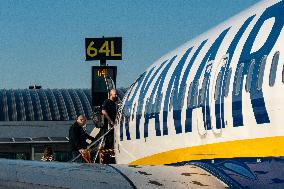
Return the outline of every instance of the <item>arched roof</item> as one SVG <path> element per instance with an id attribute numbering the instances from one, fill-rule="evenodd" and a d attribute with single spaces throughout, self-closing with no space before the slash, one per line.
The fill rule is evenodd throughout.
<path id="1" fill-rule="evenodd" d="M 0 121 L 64 121 L 73 120 L 79 115 L 85 115 L 87 119 L 91 119 L 92 113 L 92 108 L 91 101 L 92 103 L 91 89 L 7 89 L 2 89 L 0 92 Z M 123 97 L 125 90 L 123 89 L 118 89 L 119 98 Z"/>

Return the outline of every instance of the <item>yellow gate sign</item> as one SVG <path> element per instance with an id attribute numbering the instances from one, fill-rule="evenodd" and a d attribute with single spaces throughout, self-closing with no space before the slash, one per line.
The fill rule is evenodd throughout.
<path id="1" fill-rule="evenodd" d="M 110 37 L 108 38 L 85 38 L 86 59 L 86 61 L 97 60 L 122 60 L 122 37 Z"/>

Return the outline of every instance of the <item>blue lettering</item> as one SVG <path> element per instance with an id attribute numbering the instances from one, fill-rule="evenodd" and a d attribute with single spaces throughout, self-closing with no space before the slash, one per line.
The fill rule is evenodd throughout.
<path id="1" fill-rule="evenodd" d="M 284 2 L 280 2 L 266 9 L 257 22 L 251 32 L 245 44 L 240 57 L 240 61 L 238 63 L 238 67 L 242 62 L 246 62 L 245 65 L 241 80 L 241 89 L 243 85 L 244 74 L 246 76 L 249 60 L 255 59 L 256 60 L 252 78 L 253 81 L 258 81 L 258 73 L 261 62 L 262 55 L 268 55 L 271 51 L 274 45 L 278 38 L 283 27 L 284 20 L 282 14 L 284 10 Z M 270 122 L 263 97 L 263 93 L 262 88 L 258 90 L 256 84 L 258 82 L 252 82 L 250 93 L 251 102 L 254 114 L 257 124 L 269 123 Z M 275 18 L 275 22 L 273 27 L 266 41 L 262 47 L 258 51 L 251 53 L 252 46 L 261 27 L 266 20 L 273 17 Z M 242 126 L 243 124 L 242 105 L 241 100 L 242 102 L 242 94 L 240 93 L 237 95 L 233 94 L 233 111 L 240 111 L 240 113 L 236 115 L 236 112 L 233 117 L 233 122 L 234 126 Z M 235 78 L 236 81 L 236 75 Z"/>
<path id="2" fill-rule="evenodd" d="M 176 58 L 176 56 L 174 56 L 165 67 L 162 71 L 154 86 L 154 87 L 149 99 L 151 103 L 153 101 L 154 95 L 156 92 L 156 97 L 161 100 L 162 98 L 162 87 L 169 69 L 173 63 Z M 160 128 L 159 117 L 158 110 L 155 114 L 155 123 L 156 135 L 157 133 L 159 137 L 161 134 Z M 149 114 L 147 115 L 146 113 L 145 117 L 144 134 L 145 137 L 149 136 L 148 135 L 148 123 L 150 118 Z M 163 123 L 164 128 L 162 129 L 165 130 L 165 125 Z M 158 104 L 155 106 L 159 107 L 160 105 Z M 166 126 L 166 131 L 167 129 L 167 124 Z M 162 101 L 158 102 L 161 103 L 161 102 Z"/>
<path id="3" fill-rule="evenodd" d="M 154 73 L 151 78 L 148 79 L 147 86 L 145 81 L 143 84 L 139 95 L 138 101 L 138 105 L 136 115 L 136 130 L 140 130 L 140 123 L 142 111 L 144 100 L 146 94 L 149 90 L 149 88 L 154 79 L 163 66 L 165 65 L 167 61 L 164 61 L 157 69 Z M 175 55 L 166 66 L 162 73 L 170 67 L 170 66 L 176 57 Z M 148 127 L 147 127 L 146 131 L 144 126 L 144 136 L 148 136 Z M 139 139 L 140 137 L 140 135 L 136 135 L 136 138 Z M 158 130 L 159 130 L 159 128 L 155 128 Z M 150 74 L 149 75 L 150 77 Z"/>
<path id="4" fill-rule="evenodd" d="M 195 107 L 191 107 L 189 106 L 187 110 L 187 119 L 192 119 L 192 113 L 193 109 L 197 108 L 202 107 L 204 126 L 205 129 L 210 130 L 211 128 L 210 112 L 209 105 L 209 87 L 210 81 L 211 69 L 207 71 L 209 72 L 205 74 L 205 78 L 208 78 L 206 83 L 204 83 L 205 88 L 203 89 L 202 89 L 204 93 L 204 97 L 200 103 Z M 201 63 L 194 78 L 193 83 L 198 82 L 199 78 L 200 80 L 201 74 L 206 66 L 207 62 L 214 60 L 218 50 L 224 38 L 229 30 L 229 28 L 223 31 L 214 42 L 207 53 L 206 54 Z M 192 94 L 188 94 L 191 96 L 195 95 L 193 94 L 194 90 L 192 90 Z M 192 121 L 187 120 L 187 122 L 191 123 Z"/>
<path id="5" fill-rule="evenodd" d="M 187 105 L 188 104 L 186 111 L 185 131 L 186 132 L 192 132 L 192 109 L 194 104 L 193 99 L 195 98 L 188 98 L 192 96 L 190 95 L 196 94 L 194 90 L 190 90 L 189 89 L 187 97 L 188 99 Z M 190 61 L 186 71 L 186 73 L 187 71 L 189 76 L 189 72 L 197 56 L 200 52 L 203 47 L 207 41 L 208 40 L 206 40 L 202 42 L 194 54 L 191 60 Z M 183 77 L 182 83 L 185 83 L 187 81 L 187 77 Z"/>
<path id="6" fill-rule="evenodd" d="M 243 34 L 255 16 L 255 14 L 247 19 L 241 27 L 232 41 L 227 51 L 228 56 L 229 54 L 228 61 L 228 62 L 225 68 L 225 76 L 229 77 L 228 76 L 229 70 L 232 60 L 233 55 L 236 49 L 236 47 L 240 40 Z M 216 128 L 219 129 L 222 127 L 223 128 L 225 128 L 224 117 L 224 95 L 222 95 L 215 103 L 215 108 L 216 124 Z M 228 84 L 224 81 L 227 81 L 226 77 L 223 77 L 222 85 L 220 86 L 222 91 L 222 94 L 224 94 L 226 85 Z M 221 103 L 221 106 L 218 105 Z M 217 115 L 221 113 L 221 115 Z"/>
<path id="7" fill-rule="evenodd" d="M 172 98 L 173 111 L 174 127 L 175 125 L 176 134 L 182 133 L 181 118 L 181 110 L 183 103 L 182 97 L 185 92 L 186 88 L 185 87 L 186 84 L 185 79 L 183 81 L 179 87 L 179 82 L 181 77 L 182 69 L 188 56 L 192 49 L 193 48 L 189 48 L 185 53 L 179 62 L 174 71 L 170 79 L 165 96 L 163 112 L 163 115 L 165 122 L 163 123 L 167 125 L 168 110 L 170 97 Z M 189 71 L 192 65 L 193 64 L 188 64 L 186 72 L 184 74 L 183 79 L 188 77 Z M 167 132 L 164 133 L 168 133 L 168 130 Z"/>

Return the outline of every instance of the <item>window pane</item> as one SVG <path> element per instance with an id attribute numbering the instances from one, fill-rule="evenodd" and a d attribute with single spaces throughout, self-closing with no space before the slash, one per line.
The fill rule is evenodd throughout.
<path id="1" fill-rule="evenodd" d="M 202 87 L 199 91 L 199 97 L 198 101 L 199 99 L 199 104 L 202 104 L 204 101 L 206 92 L 206 88 L 208 81 L 209 78 L 205 76 L 202 83 Z"/>
<path id="2" fill-rule="evenodd" d="M 157 113 L 158 112 L 157 107 L 160 101 L 160 99 L 158 99 L 158 95 L 156 94 L 154 103 L 152 105 L 152 111 L 151 109 L 152 112 L 150 113 Z"/>
<path id="3" fill-rule="evenodd" d="M 150 114 L 151 112 L 151 105 L 149 97 L 147 97 L 145 105 L 145 114 Z"/>
<path id="4" fill-rule="evenodd" d="M 194 83 L 195 82 L 191 82 L 188 92 L 187 101 L 187 108 L 191 107 L 190 106 L 191 100 L 193 95 L 192 94 Z"/>
<path id="5" fill-rule="evenodd" d="M 227 97 L 229 92 L 229 88 L 232 71 L 232 68 L 230 68 L 228 73 L 226 77 L 225 90 L 225 97 Z"/>
<path id="6" fill-rule="evenodd" d="M 220 93 L 220 85 L 223 74 L 222 73 L 224 72 L 220 71 L 217 77 L 215 88 L 214 98 L 216 101 L 219 97 Z"/>
<path id="7" fill-rule="evenodd" d="M 187 106 L 188 108 L 192 106 L 196 106 L 197 104 L 198 87 L 198 81 L 193 81 L 190 85 L 188 92 L 187 101 Z"/>
<path id="8" fill-rule="evenodd" d="M 246 87 L 245 87 L 247 92 L 249 92 L 251 87 L 252 76 L 255 63 L 255 62 L 254 58 L 252 61 L 251 59 L 250 65 L 247 76 L 246 83 Z"/>
<path id="9" fill-rule="evenodd" d="M 279 56 L 280 54 L 278 50 L 274 55 L 272 61 L 270 72 L 269 79 L 269 86 L 274 86 L 276 77 L 277 68 L 279 60 Z"/>
<path id="10" fill-rule="evenodd" d="M 155 103 L 154 105 L 151 101 L 149 105 L 150 107 L 149 106 L 150 110 L 151 115 L 152 114 L 156 113 L 155 110 Z M 156 100 L 155 102 L 157 102 Z"/>
<path id="11" fill-rule="evenodd" d="M 259 91 L 262 87 L 264 72 L 265 67 L 267 58 L 267 55 L 266 55 L 262 58 L 261 63 L 258 74 L 258 79 L 257 88 Z"/>
<path id="12" fill-rule="evenodd" d="M 242 63 L 239 68 L 237 74 L 238 72 L 237 77 L 237 78 L 235 90 L 235 95 L 238 95 L 241 89 L 241 81 L 243 70 L 244 64 Z"/>
<path id="13" fill-rule="evenodd" d="M 136 106 L 136 103 L 134 103 L 133 109 L 132 112 L 131 119 L 133 122 L 134 118 L 134 114 Z"/>
<path id="14" fill-rule="evenodd" d="M 199 81 L 195 81 L 194 83 L 193 92 L 193 98 L 192 96 L 193 100 L 193 106 L 197 106 L 197 102 L 198 92 L 198 87 Z"/>

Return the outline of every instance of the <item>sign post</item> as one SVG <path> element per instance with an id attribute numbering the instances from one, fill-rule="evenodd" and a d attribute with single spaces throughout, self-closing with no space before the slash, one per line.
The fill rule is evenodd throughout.
<path id="1" fill-rule="evenodd" d="M 105 80 L 112 80 L 114 85 L 113 87 L 115 88 L 116 84 L 116 80 L 117 68 L 116 66 L 92 66 L 92 102 L 93 106 L 98 106 L 102 104 L 104 100 L 108 98 L 108 93 L 106 83 L 107 81 Z"/>
<path id="2" fill-rule="evenodd" d="M 87 61 L 100 60 L 100 66 L 92 66 L 92 106 L 100 106 L 104 100 L 108 98 L 108 94 L 107 81 L 113 81 L 114 85 L 114 89 L 116 85 L 117 66 L 107 66 L 106 60 L 122 60 L 122 37 L 110 37 L 106 38 L 104 37 L 102 38 L 85 38 L 86 60 Z"/>

